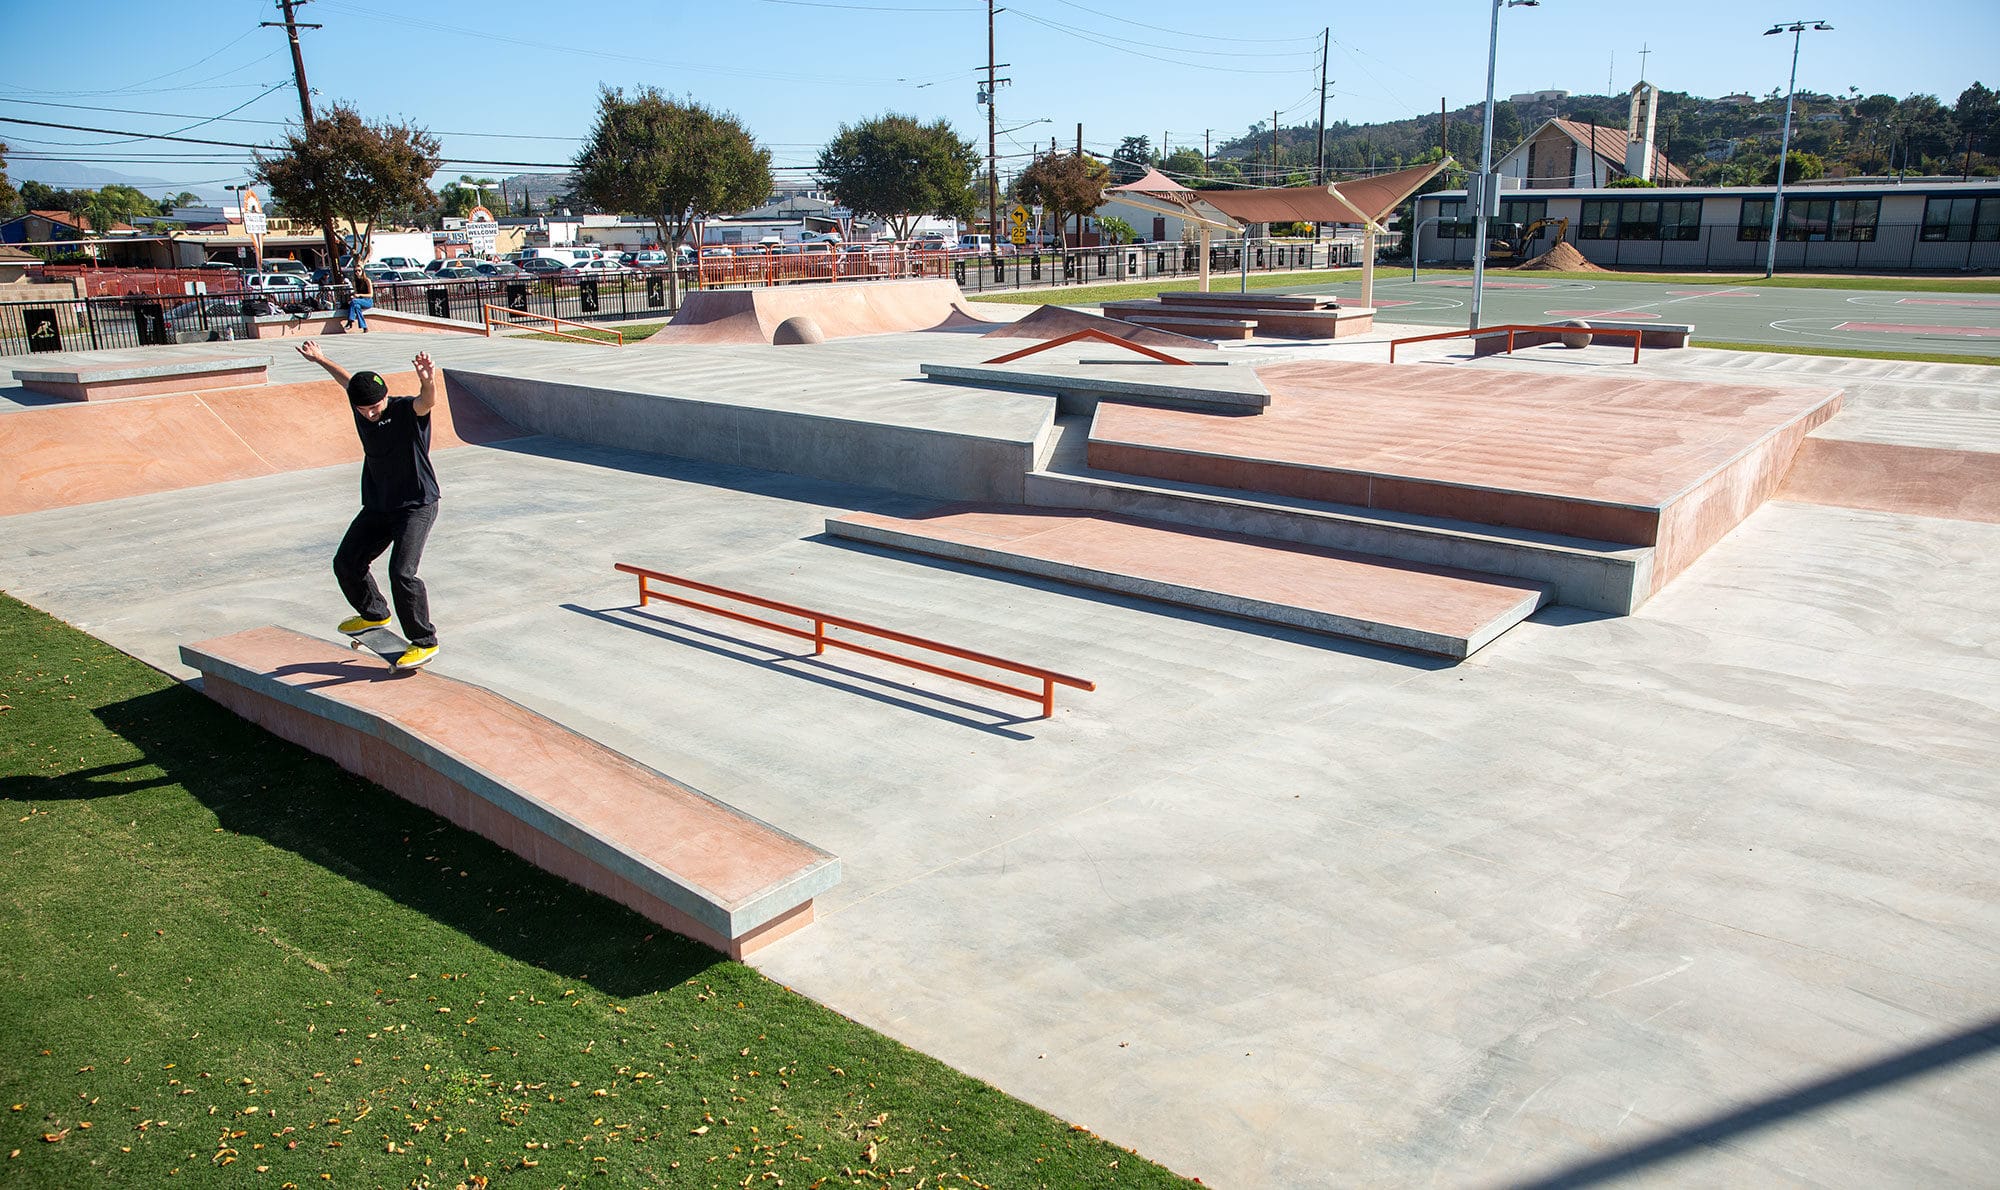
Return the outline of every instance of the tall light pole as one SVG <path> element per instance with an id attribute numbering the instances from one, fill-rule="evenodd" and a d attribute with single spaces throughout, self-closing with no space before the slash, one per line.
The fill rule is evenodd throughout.
<path id="1" fill-rule="evenodd" d="M 1796 84 L 1796 73 L 1802 32 L 1809 28 L 1818 31 L 1830 31 L 1834 28 L 1823 20 L 1809 20 L 1774 25 L 1763 34 L 1768 36 L 1791 30 L 1795 36 L 1790 80 L 1788 87 L 1786 112 L 1776 175 L 1776 188 L 1771 210 L 1771 221 L 1765 278 L 1771 278 L 1775 271 L 1775 259 L 1783 208 L 1784 177 L 1788 162 L 1789 144 Z"/>
<path id="2" fill-rule="evenodd" d="M 1498 21 L 1501 7 L 1539 6 L 1540 0 L 1494 0 L 1489 43 L 1489 65 L 1483 126 L 1478 209 L 1475 216 L 1474 275 L 1470 306 L 1469 329 L 1477 330 L 1480 326 L 1481 302 L 1488 231 L 1488 204 L 1497 207 L 1497 197 L 1486 193 L 1486 188 L 1492 184 L 1492 150 Z"/>

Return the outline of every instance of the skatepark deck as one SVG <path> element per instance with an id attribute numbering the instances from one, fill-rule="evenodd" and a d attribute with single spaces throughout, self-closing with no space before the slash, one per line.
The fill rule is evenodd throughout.
<path id="1" fill-rule="evenodd" d="M 544 869 L 625 904 L 662 925 L 738 958 L 812 921 L 814 896 L 838 883 L 840 866 L 835 858 L 484 689 L 429 672 L 397 676 L 337 645 L 271 626 L 180 647 L 183 661 L 203 673 L 203 692 L 249 720 L 505 847 Z"/>
<path id="2" fill-rule="evenodd" d="M 835 536 L 950 558 L 1216 612 L 1458 659 L 1475 652 L 1549 601 L 1550 589 L 1544 584 L 1098 513 L 955 504 L 912 518 L 858 512 L 828 519 L 827 530 Z"/>

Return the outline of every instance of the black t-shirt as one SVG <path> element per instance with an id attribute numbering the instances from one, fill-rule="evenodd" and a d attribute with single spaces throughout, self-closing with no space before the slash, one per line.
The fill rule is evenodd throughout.
<path id="1" fill-rule="evenodd" d="M 441 491 L 429 456 L 431 417 L 414 413 L 415 398 L 391 398 L 378 420 L 370 421 L 356 409 L 353 416 L 365 455 L 362 473 L 362 507 L 372 511 L 395 511 L 437 502 Z"/>

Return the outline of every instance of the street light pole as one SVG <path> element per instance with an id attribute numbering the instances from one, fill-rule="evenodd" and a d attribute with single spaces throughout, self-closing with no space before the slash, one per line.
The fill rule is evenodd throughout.
<path id="1" fill-rule="evenodd" d="M 1489 41 L 1489 63 L 1483 126 L 1480 172 L 1480 199 L 1475 217 L 1474 274 L 1470 305 L 1469 329 L 1476 330 L 1480 327 L 1482 292 L 1488 231 L 1488 203 L 1497 206 L 1497 197 L 1486 194 L 1486 189 L 1491 183 L 1495 80 L 1497 60 L 1497 34 L 1501 7 L 1539 6 L 1540 0 L 1494 0 Z"/>
<path id="2" fill-rule="evenodd" d="M 1816 31 L 1831 31 L 1833 27 L 1822 20 L 1811 20 L 1775 25 L 1763 34 L 1768 36 L 1787 31 L 1794 32 L 1795 39 L 1790 78 L 1788 85 L 1786 112 L 1776 175 L 1776 187 L 1772 204 L 1765 278 L 1774 277 L 1776 251 L 1782 219 L 1784 184 L 1789 152 L 1789 138 L 1792 122 L 1798 60 L 1803 31 L 1810 28 Z"/>

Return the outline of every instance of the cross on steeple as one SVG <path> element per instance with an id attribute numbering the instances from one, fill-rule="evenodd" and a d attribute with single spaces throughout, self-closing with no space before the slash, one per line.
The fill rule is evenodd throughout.
<path id="1" fill-rule="evenodd" d="M 1641 61 L 1640 76 L 1640 81 L 1644 83 L 1646 76 L 1645 72 L 1646 58 L 1650 54 L 1649 43 L 1646 43 L 1639 52 Z"/>

